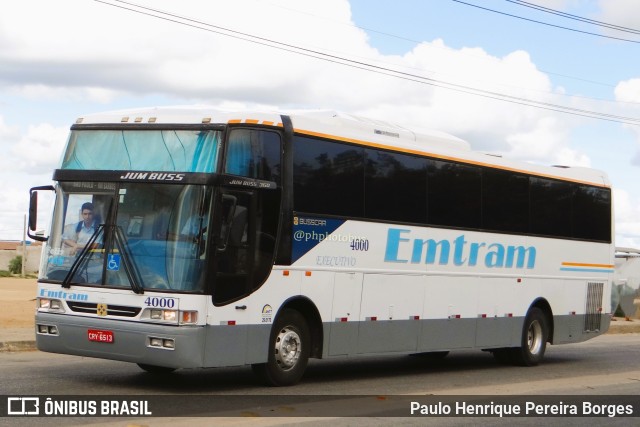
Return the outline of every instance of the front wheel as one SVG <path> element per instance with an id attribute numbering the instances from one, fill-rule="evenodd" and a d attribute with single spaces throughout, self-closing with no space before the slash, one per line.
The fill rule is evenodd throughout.
<path id="1" fill-rule="evenodd" d="M 273 386 L 286 386 L 295 384 L 301 379 L 307 366 L 310 353 L 310 334 L 306 320 L 297 310 L 285 309 L 277 318 L 272 330 L 269 343 L 268 363 L 252 365 L 254 372 L 262 378 L 266 384 Z"/>
<path id="2" fill-rule="evenodd" d="M 545 353 L 549 330 L 546 317 L 543 311 L 537 307 L 533 307 L 529 311 L 525 319 L 522 336 L 521 346 L 513 348 L 511 354 L 511 358 L 515 364 L 523 366 L 535 366 L 541 362 Z"/>

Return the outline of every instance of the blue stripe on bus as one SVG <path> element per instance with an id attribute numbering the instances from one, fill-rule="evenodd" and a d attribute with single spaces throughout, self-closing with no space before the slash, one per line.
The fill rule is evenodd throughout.
<path id="1" fill-rule="evenodd" d="M 609 268 L 603 269 L 583 268 L 575 268 L 563 267 L 559 269 L 562 271 L 583 272 L 605 273 L 612 273 L 615 271 L 612 269 L 607 269 Z"/>

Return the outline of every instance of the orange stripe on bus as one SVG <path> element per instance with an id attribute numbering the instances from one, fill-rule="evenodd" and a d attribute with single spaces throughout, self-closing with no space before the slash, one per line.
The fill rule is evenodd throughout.
<path id="1" fill-rule="evenodd" d="M 605 264 L 601 264 L 581 263 L 567 262 L 563 262 L 562 265 L 565 266 L 586 267 L 593 267 L 610 268 L 614 268 L 615 266 L 616 265 Z"/>

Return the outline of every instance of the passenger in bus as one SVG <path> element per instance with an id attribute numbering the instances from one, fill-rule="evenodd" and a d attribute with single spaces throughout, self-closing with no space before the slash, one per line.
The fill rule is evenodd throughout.
<path id="1" fill-rule="evenodd" d="M 98 227 L 98 221 L 94 214 L 94 207 L 92 203 L 86 201 L 81 208 L 81 212 L 82 220 L 77 223 L 66 225 L 64 235 L 62 236 L 64 249 L 68 249 L 68 254 L 73 256 L 84 248 L 96 231 Z"/>

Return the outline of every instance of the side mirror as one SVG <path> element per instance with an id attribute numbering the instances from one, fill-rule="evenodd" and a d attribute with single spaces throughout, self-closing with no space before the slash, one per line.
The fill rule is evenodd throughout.
<path id="1" fill-rule="evenodd" d="M 36 231 L 37 223 L 37 219 L 38 191 L 55 191 L 54 186 L 46 186 L 34 187 L 30 189 L 30 200 L 29 209 L 28 228 L 27 233 L 28 237 L 34 240 L 39 241 L 47 241 L 48 237 L 43 236 L 36 233 L 35 235 L 31 234 L 31 231 Z"/>

